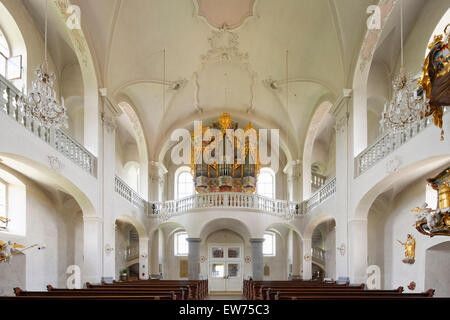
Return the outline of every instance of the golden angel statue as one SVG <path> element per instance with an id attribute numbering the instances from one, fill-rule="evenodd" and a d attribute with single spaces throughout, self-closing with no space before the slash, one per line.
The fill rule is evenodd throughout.
<path id="1" fill-rule="evenodd" d="M 37 244 L 34 244 L 30 246 L 26 247 L 23 245 L 16 243 L 12 243 L 11 241 L 5 242 L 1 240 L 0 241 L 0 263 L 4 261 L 10 263 L 11 258 L 12 256 L 23 252 L 23 251 L 37 246 Z M 21 249 L 23 250 L 18 250 Z"/>
<path id="2" fill-rule="evenodd" d="M 410 263 L 410 264 L 414 263 L 415 259 L 415 240 L 410 234 L 407 235 L 407 239 L 404 243 L 399 240 L 396 240 L 405 247 L 405 259 L 401 260 L 405 263 Z"/>

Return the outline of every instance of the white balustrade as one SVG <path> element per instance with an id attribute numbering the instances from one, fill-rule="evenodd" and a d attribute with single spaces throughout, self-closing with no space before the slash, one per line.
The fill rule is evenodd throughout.
<path id="1" fill-rule="evenodd" d="M 275 200 L 256 194 L 251 194 L 231 192 L 201 193 L 188 196 L 178 200 L 170 200 L 162 202 L 153 201 L 147 204 L 147 214 L 151 217 L 159 217 L 163 215 L 172 216 L 185 213 L 196 210 L 215 208 L 225 208 L 248 209 L 289 219 L 296 217 L 300 217 L 305 215 L 336 192 L 336 179 L 335 177 L 326 183 L 308 200 L 301 202 L 292 202 L 281 200 Z M 116 191 L 131 203 L 141 208 L 145 208 L 145 200 L 141 199 L 136 203 L 132 201 L 134 191 L 123 182 L 120 178 L 116 177 Z"/>
<path id="2" fill-rule="evenodd" d="M 95 176 L 96 174 L 96 165 L 97 161 L 96 157 L 66 133 L 61 130 L 56 130 L 44 127 L 37 122 L 26 116 L 19 106 L 18 108 L 17 101 L 21 94 L 18 89 L 1 75 L 0 76 L 0 113 L 5 115 L 33 133 L 45 142 L 49 144 L 84 170 Z"/>
<path id="3" fill-rule="evenodd" d="M 135 259 L 139 257 L 139 244 L 135 244 L 131 246 L 128 246 L 125 251 L 125 255 L 126 261 L 130 261 Z"/>
<path id="4" fill-rule="evenodd" d="M 431 117 L 427 117 L 402 130 L 396 131 L 389 131 L 378 138 L 375 142 L 360 153 L 355 159 L 355 177 L 357 177 L 365 172 L 392 152 L 410 140 L 430 125 L 433 121 Z M 444 113 L 448 112 L 449 107 L 444 107 Z"/>
<path id="5" fill-rule="evenodd" d="M 325 257 L 326 252 L 322 248 L 316 247 L 312 247 L 311 251 L 312 253 L 312 258 L 320 263 L 324 264 L 326 256 Z"/>
<path id="6" fill-rule="evenodd" d="M 326 177 L 317 173 L 313 172 L 312 171 L 311 180 L 311 187 L 315 189 L 318 189 L 322 187 L 326 180 Z"/>
<path id="7" fill-rule="evenodd" d="M 115 176 L 115 191 L 130 203 L 136 206 L 145 210 L 147 210 L 147 204 L 146 200 L 142 199 L 138 194 L 121 179 L 117 176 Z"/>

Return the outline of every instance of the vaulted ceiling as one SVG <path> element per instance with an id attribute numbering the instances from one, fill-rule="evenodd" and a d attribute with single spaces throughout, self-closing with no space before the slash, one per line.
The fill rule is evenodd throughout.
<path id="1" fill-rule="evenodd" d="M 172 129 L 189 126 L 194 119 L 210 119 L 225 111 L 230 112 L 234 118 L 253 121 L 256 127 L 279 128 L 284 142 L 295 159 L 300 157 L 309 122 L 316 107 L 324 100 L 335 101 L 341 94 L 343 88 L 351 87 L 353 70 L 366 29 L 367 7 L 378 2 L 373 0 L 208 0 L 72 0 L 81 10 L 81 25 L 90 45 L 98 73 L 99 86 L 108 88 L 108 95 L 118 103 L 125 94 L 129 98 L 142 122 L 150 157 L 157 160 Z M 23 0 L 31 10 L 39 11 L 39 0 Z M 57 54 L 58 45 L 50 42 L 52 56 Z M 223 22 L 231 27 L 221 29 Z M 43 17 L 34 13 L 33 17 Z"/>

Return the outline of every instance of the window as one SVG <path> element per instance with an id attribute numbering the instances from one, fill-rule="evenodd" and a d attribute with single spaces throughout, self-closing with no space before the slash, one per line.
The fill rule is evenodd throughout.
<path id="1" fill-rule="evenodd" d="M 174 239 L 174 244 L 175 246 L 174 251 L 176 256 L 187 256 L 188 254 L 188 244 L 187 240 L 186 240 L 188 236 L 187 233 L 183 232 L 178 232 L 180 233 L 176 233 Z"/>
<path id="2" fill-rule="evenodd" d="M 7 185 L 1 179 L 0 181 L 0 216 L 3 217 L 7 217 Z"/>
<path id="3" fill-rule="evenodd" d="M 270 168 L 262 168 L 260 174 L 258 175 L 257 182 L 257 193 L 260 195 L 273 199 L 275 195 L 275 176 L 273 172 Z"/>
<path id="4" fill-rule="evenodd" d="M 4 35 L 2 31 L 0 29 L 0 73 L 2 76 L 6 76 L 6 68 L 7 60 L 10 56 L 10 52 L 8 44 Z"/>
<path id="5" fill-rule="evenodd" d="M 264 234 L 263 251 L 263 255 L 268 256 L 275 256 L 276 254 L 276 238 L 275 234 L 271 232 L 272 233 L 266 233 Z"/>
<path id="6" fill-rule="evenodd" d="M 177 169 L 175 176 L 175 195 L 176 199 L 180 199 L 194 194 L 194 182 L 192 174 L 190 172 L 190 168 L 188 167 L 181 167 Z"/>

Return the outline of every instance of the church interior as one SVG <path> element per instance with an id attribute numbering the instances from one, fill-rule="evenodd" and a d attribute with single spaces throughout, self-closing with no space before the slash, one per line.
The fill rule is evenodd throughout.
<path id="1" fill-rule="evenodd" d="M 0 2 L 0 299 L 195 300 L 438 299 L 450 296 L 450 48 L 450 0 L 4 0 Z"/>

